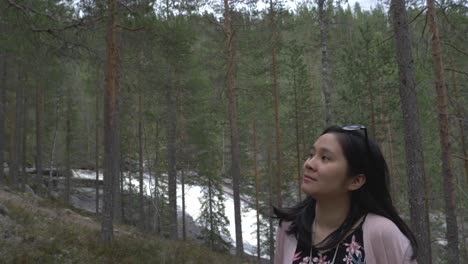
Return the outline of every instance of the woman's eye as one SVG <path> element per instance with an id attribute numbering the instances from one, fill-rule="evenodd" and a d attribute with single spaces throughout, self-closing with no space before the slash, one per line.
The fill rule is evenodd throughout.
<path id="1" fill-rule="evenodd" d="M 331 159 L 327 156 L 322 156 L 322 160 L 324 161 L 328 161 Z"/>

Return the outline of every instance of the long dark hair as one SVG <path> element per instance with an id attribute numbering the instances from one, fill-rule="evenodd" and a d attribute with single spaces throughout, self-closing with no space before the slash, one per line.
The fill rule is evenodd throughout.
<path id="1" fill-rule="evenodd" d="M 363 186 L 356 190 L 351 192 L 351 201 L 350 210 L 345 220 L 338 229 L 333 232 L 322 242 L 316 248 L 323 250 L 334 248 L 339 244 L 351 230 L 357 221 L 368 213 L 372 213 L 383 216 L 391 220 L 410 241 L 413 251 L 413 260 L 417 255 L 417 244 L 415 236 L 399 215 L 392 202 L 390 194 L 388 190 L 388 168 L 386 162 L 378 145 L 360 130 L 346 130 L 338 126 L 332 126 L 325 129 L 321 135 L 329 133 L 335 134 L 348 163 L 348 175 L 353 176 L 363 173 L 366 177 L 366 181 Z M 281 221 L 290 221 L 291 225 L 287 233 L 291 235 L 295 235 L 299 242 L 308 247 L 312 247 L 311 236 L 311 224 L 315 217 L 315 209 L 316 201 L 308 195 L 305 199 L 294 206 L 289 208 L 274 208 L 274 212 L 276 216 Z"/>

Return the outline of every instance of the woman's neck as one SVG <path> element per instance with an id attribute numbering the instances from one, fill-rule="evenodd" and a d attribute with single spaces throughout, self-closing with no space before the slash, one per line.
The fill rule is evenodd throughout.
<path id="1" fill-rule="evenodd" d="M 324 231 L 333 231 L 337 229 L 345 220 L 349 212 L 350 208 L 350 202 L 349 195 L 345 197 L 338 198 L 332 199 L 321 199 L 316 201 L 315 214 L 315 223 L 316 227 Z"/>

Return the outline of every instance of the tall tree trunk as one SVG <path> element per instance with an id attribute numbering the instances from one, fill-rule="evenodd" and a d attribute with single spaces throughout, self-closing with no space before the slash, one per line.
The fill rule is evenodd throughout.
<path id="1" fill-rule="evenodd" d="M 280 144 L 280 137 L 279 114 L 279 100 L 278 87 L 277 74 L 276 51 L 276 35 L 275 14 L 273 4 L 273 0 L 270 0 L 270 12 L 271 36 L 272 65 L 273 71 L 274 98 L 275 106 L 274 104 L 275 114 L 275 128 L 276 150 L 276 164 L 277 186 L 278 190 L 277 191 L 278 207 L 282 207 L 282 170 Z"/>
<path id="2" fill-rule="evenodd" d="M 366 76 L 367 80 L 367 86 L 369 95 L 369 99 L 371 119 L 371 127 L 370 132 L 372 137 L 376 139 L 376 126 L 374 106 L 374 95 L 373 91 L 374 87 L 373 88 L 372 71 L 375 70 L 371 68 L 370 61 L 370 55 L 369 53 L 370 49 L 369 45 L 370 40 L 366 39 L 365 38 L 366 44 L 366 60 L 367 72 Z"/>
<path id="3" fill-rule="evenodd" d="M 154 221 L 155 229 L 157 234 L 161 234 L 161 217 L 162 207 L 159 196 L 160 196 L 159 191 L 159 175 L 158 177 L 159 171 L 159 157 L 160 159 L 159 150 L 159 124 L 157 120 L 156 122 L 156 130 L 154 134 L 155 136 L 155 147 L 154 151 L 155 155 L 154 164 L 154 202 L 153 200 L 154 208 L 154 215 L 155 219 Z"/>
<path id="4" fill-rule="evenodd" d="M 144 201 L 144 191 L 143 186 L 144 188 L 143 175 L 143 138 L 142 123 L 143 119 L 142 102 L 142 92 L 140 88 L 138 99 L 138 142 L 139 150 L 138 148 L 139 156 L 139 217 L 139 226 L 140 230 L 144 230 L 145 228 L 145 222 Z"/>
<path id="5" fill-rule="evenodd" d="M 176 240 L 178 237 L 177 201 L 177 186 L 176 163 L 176 126 L 175 115 L 174 111 L 172 91 L 172 86 L 168 85 L 166 93 L 167 113 L 167 126 L 166 130 L 167 136 L 167 149 L 168 171 L 168 192 L 169 196 L 170 226 L 170 235 L 171 239 Z M 171 81 L 168 75 L 168 82 Z"/>
<path id="6" fill-rule="evenodd" d="M 233 58 L 232 43 L 231 20 L 229 8 L 229 0 L 224 0 L 224 28 L 226 48 L 227 72 L 227 79 L 229 87 L 229 106 L 231 138 L 231 149 L 232 169 L 233 191 L 235 218 L 236 242 L 236 255 L 241 256 L 243 253 L 243 247 L 242 230 L 241 219 L 240 196 L 240 172 L 239 149 L 238 142 L 237 119 L 235 89 L 233 71 Z"/>
<path id="7" fill-rule="evenodd" d="M 21 71 L 18 72 L 18 81 L 16 89 L 15 98 L 16 109 L 15 116 L 15 122 L 14 145 L 14 158 L 13 163 L 11 167 L 11 171 L 12 181 L 14 188 L 19 188 L 19 176 L 20 178 L 19 167 L 21 166 L 20 162 L 21 130 L 21 114 L 22 106 L 21 108 L 22 100 L 22 94 L 21 90 L 23 85 L 20 81 L 19 75 Z"/>
<path id="8" fill-rule="evenodd" d="M 72 107 L 72 101 L 70 97 L 70 92 L 68 95 L 67 111 L 66 130 L 66 150 L 65 157 L 65 175 L 66 179 L 65 188 L 65 203 L 70 205 L 71 185 L 71 173 L 72 175 L 71 166 L 71 151 L 72 137 L 71 133 L 72 133 L 71 129 Z"/>
<path id="9" fill-rule="evenodd" d="M 5 181 L 4 167 L 5 159 L 4 155 L 5 149 L 5 131 L 6 109 L 6 88 L 7 68 L 6 55 L 0 53 L 0 60 L 2 64 L 1 72 L 2 76 L 0 83 L 0 184 L 3 184 Z"/>
<path id="10" fill-rule="evenodd" d="M 315 92 L 314 87 L 313 80 L 312 67 L 310 66 L 312 62 L 310 62 L 308 67 L 310 86 L 310 104 L 309 111 L 305 110 L 305 114 L 302 115 L 302 117 L 306 116 L 310 116 L 310 121 L 306 121 L 306 122 L 310 122 L 310 124 L 315 124 L 316 122 L 316 111 L 314 108 L 314 99 L 317 93 Z M 301 128 L 302 144 L 301 153 L 301 157 L 302 157 L 307 154 L 306 153 L 307 145 L 308 140 L 306 140 L 306 135 L 304 123 L 303 121 Z"/>
<path id="11" fill-rule="evenodd" d="M 108 0 L 108 19 L 106 41 L 106 79 L 104 99 L 104 174 L 104 203 L 102 215 L 101 235 L 105 244 L 111 244 L 113 239 L 113 229 L 114 217 L 117 222 L 117 215 L 121 215 L 119 204 L 120 201 L 116 197 L 120 190 L 119 186 L 120 170 L 119 164 L 120 160 L 119 122 L 118 91 L 118 50 L 116 38 L 117 32 L 117 17 L 116 0 Z"/>
<path id="12" fill-rule="evenodd" d="M 178 237 L 178 229 L 177 206 L 177 191 L 176 146 L 176 117 L 174 107 L 174 100 L 172 92 L 173 85 L 171 83 L 171 75 L 170 77 L 171 70 L 168 65 L 167 72 L 166 102 L 167 112 L 166 128 L 167 144 L 167 151 L 168 173 L 168 189 L 169 203 L 170 235 L 171 239 L 176 240 Z M 169 0 L 166 0 L 166 20 L 169 26 L 171 16 L 169 8 Z"/>
<path id="13" fill-rule="evenodd" d="M 57 88 L 56 99 L 56 104 L 54 116 L 55 120 L 55 124 L 52 139 L 52 143 L 49 166 L 48 190 L 50 194 L 53 190 L 54 185 L 53 174 L 55 170 L 56 172 L 56 176 L 58 176 L 58 169 L 54 170 L 55 151 L 58 131 L 59 115 L 61 104 L 61 96 L 62 98 L 61 92 L 59 87 Z"/>
<path id="14" fill-rule="evenodd" d="M 459 94 L 457 80 L 455 76 L 455 72 L 453 70 L 451 76 L 453 87 L 454 95 L 456 110 L 456 117 L 458 121 L 458 127 L 459 133 L 461 140 L 461 150 L 462 154 L 461 159 L 462 157 L 464 163 L 465 179 L 465 184 L 460 187 L 466 189 L 466 185 L 468 182 L 468 154 L 466 142 L 465 138 L 466 138 L 463 109 L 460 103 L 460 96 Z M 465 222 L 463 214 L 458 216 L 460 216 L 461 234 L 462 234 L 461 239 L 461 248 L 464 249 L 460 254 L 461 259 L 468 257 L 467 252 L 468 248 L 466 244 Z M 451 68 L 454 68 L 452 58 L 450 58 L 450 62 Z M 462 179 L 458 181 L 463 182 Z"/>
<path id="15" fill-rule="evenodd" d="M 213 250 L 214 248 L 214 230 L 215 230 L 213 218 L 213 192 L 212 179 L 212 175 L 208 176 L 208 185 L 209 205 L 209 213 L 210 231 L 209 229 L 210 235 L 210 246 Z"/>
<path id="16" fill-rule="evenodd" d="M 100 126 L 99 117 L 99 92 L 101 88 L 100 75 L 100 71 L 98 68 L 97 73 L 96 91 L 95 106 L 95 191 L 96 189 L 95 198 L 95 211 L 98 216 L 99 212 L 100 198 L 99 177 L 99 147 L 100 143 L 99 138 L 99 130 Z"/>
<path id="17" fill-rule="evenodd" d="M 274 243 L 275 245 L 274 237 L 273 216 L 273 197 L 272 170 L 271 149 L 270 145 L 269 144 L 267 156 L 268 170 L 268 186 L 269 208 L 269 215 L 268 213 L 269 221 L 269 249 L 270 263 L 273 264 L 275 251 L 275 248 Z"/>
<path id="18" fill-rule="evenodd" d="M 185 241 L 187 237 L 186 232 L 186 222 L 185 220 L 186 216 L 185 199 L 185 177 L 184 168 L 181 168 L 181 189 L 182 207 L 182 239 Z"/>
<path id="19" fill-rule="evenodd" d="M 259 214 L 260 216 L 259 195 L 259 187 L 260 189 L 259 175 L 257 157 L 257 149 L 256 136 L 257 132 L 256 127 L 256 121 L 254 117 L 253 124 L 253 150 L 254 160 L 255 182 L 255 192 L 256 210 L 257 232 L 257 261 L 260 261 L 261 253 L 260 232 L 260 226 L 261 228 Z"/>
<path id="20" fill-rule="evenodd" d="M 118 181 L 119 183 L 116 191 L 117 193 L 118 194 L 113 197 L 119 197 L 119 202 L 113 205 L 115 206 L 114 210 L 119 214 L 120 214 L 120 220 L 118 221 L 123 222 L 125 219 L 125 200 L 123 199 L 125 174 L 122 170 L 118 170 L 120 171 L 120 177 L 118 177 Z M 116 217 L 116 213 L 114 213 L 114 219 L 117 223 Z M 121 154 L 120 159 L 120 160 L 124 160 Z M 129 177 L 131 180 L 131 173 L 129 173 Z M 116 200 L 115 198 L 114 201 Z"/>
<path id="21" fill-rule="evenodd" d="M 296 76 L 294 71 L 293 75 L 293 79 L 294 99 L 295 121 L 296 139 L 296 155 L 297 169 L 296 173 L 297 173 L 298 195 L 299 200 L 302 200 L 301 195 L 302 195 L 301 186 L 301 155 L 300 145 L 299 128 L 299 123 L 298 106 L 297 93 L 296 80 Z"/>
<path id="22" fill-rule="evenodd" d="M 327 127 L 332 124 L 333 120 L 331 108 L 331 102 L 330 85 L 328 69 L 328 59 L 327 48 L 328 42 L 327 37 L 328 39 L 327 25 L 326 16 L 325 12 L 324 7 L 325 0 L 318 0 L 319 15 L 320 33 L 320 42 L 322 54 L 322 88 L 324 96 L 325 102 L 325 122 Z"/>
<path id="23" fill-rule="evenodd" d="M 43 170 L 42 165 L 42 136 L 43 132 L 42 117 L 44 108 L 43 107 L 43 86 L 39 83 L 36 87 L 35 115 L 36 131 L 35 135 L 36 137 L 36 155 L 35 159 L 36 165 L 36 185 L 39 187 L 42 182 L 43 175 L 42 170 Z"/>
<path id="24" fill-rule="evenodd" d="M 14 169 L 16 165 L 15 164 L 15 137 L 16 127 L 15 129 L 16 123 L 16 111 L 15 102 L 10 103 L 12 104 L 5 105 L 6 114 L 8 115 L 7 120 L 5 124 L 7 132 L 8 131 L 11 133 L 6 133 L 7 137 L 6 138 L 8 145 L 9 150 L 8 152 L 7 161 L 9 169 L 9 173 L 6 178 L 8 184 L 13 184 Z M 12 88 L 14 85 L 12 83 Z"/>
<path id="25" fill-rule="evenodd" d="M 465 139 L 466 137 L 463 109 L 461 104 L 460 103 L 460 97 L 458 89 L 457 81 L 455 77 L 454 71 L 452 71 L 452 75 L 451 77 L 453 85 L 456 108 L 456 115 L 458 122 L 458 127 L 461 140 L 462 154 L 462 158 L 464 161 L 464 166 L 465 172 L 466 182 L 468 182 L 468 150 Z"/>
<path id="26" fill-rule="evenodd" d="M 410 205 L 411 223 L 419 245 L 418 262 L 428 264 L 432 263 L 431 256 L 431 245 L 427 203 L 425 189 L 420 187 L 426 185 L 425 180 L 424 173 L 422 149 L 419 122 L 419 117 L 416 93 L 416 88 L 414 76 L 414 70 L 407 14 L 404 0 L 392 0 L 390 9 L 392 17 L 395 35 L 396 55 L 399 71 L 399 91 L 403 116 L 406 157 L 406 163 L 408 183 L 408 194 Z"/>
<path id="27" fill-rule="evenodd" d="M 428 9 L 427 14 L 429 22 L 429 26 L 432 32 L 432 50 L 434 65 L 435 81 L 435 85 L 437 96 L 437 104 L 441 153 L 442 167 L 442 172 L 444 195 L 446 222 L 447 227 L 446 231 L 447 245 L 447 263 L 459 264 L 459 246 L 457 222 L 456 209 L 456 197 L 455 178 L 452 171 L 451 160 L 451 148 L 449 140 L 449 131 L 448 108 L 447 89 L 445 84 L 442 60 L 441 55 L 439 35 L 438 28 L 436 22 L 436 17 L 434 0 L 427 0 L 427 5 Z"/>
<path id="28" fill-rule="evenodd" d="M 19 179 L 19 187 L 21 191 L 25 191 L 26 177 L 26 149 L 27 130 L 26 132 L 27 126 L 27 113 L 26 109 L 27 103 L 27 98 L 25 92 L 25 86 L 27 82 L 27 77 L 25 77 L 23 86 L 22 84 L 21 87 L 21 98 L 22 96 L 21 105 L 21 140 L 21 151 L 20 157 L 21 171 Z"/>
<path id="29" fill-rule="evenodd" d="M 389 166 L 389 170 L 391 186 L 391 192 L 393 200 L 398 204 L 397 197 L 396 192 L 397 194 L 395 169 L 393 153 L 393 144 L 392 133 L 391 122 L 388 116 L 386 117 L 387 135 L 388 148 Z"/>

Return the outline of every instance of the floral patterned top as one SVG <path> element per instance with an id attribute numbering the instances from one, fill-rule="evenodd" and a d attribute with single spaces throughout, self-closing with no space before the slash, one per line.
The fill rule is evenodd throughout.
<path id="1" fill-rule="evenodd" d="M 362 221 L 357 228 L 344 239 L 338 246 L 338 248 L 334 248 L 321 253 L 314 247 L 312 249 L 312 256 L 310 256 L 311 251 L 310 248 L 300 243 L 298 243 L 294 256 L 292 264 L 336 264 L 340 263 L 349 264 L 365 264 L 365 252 L 363 242 L 363 236 L 362 225 L 364 221 Z"/>

